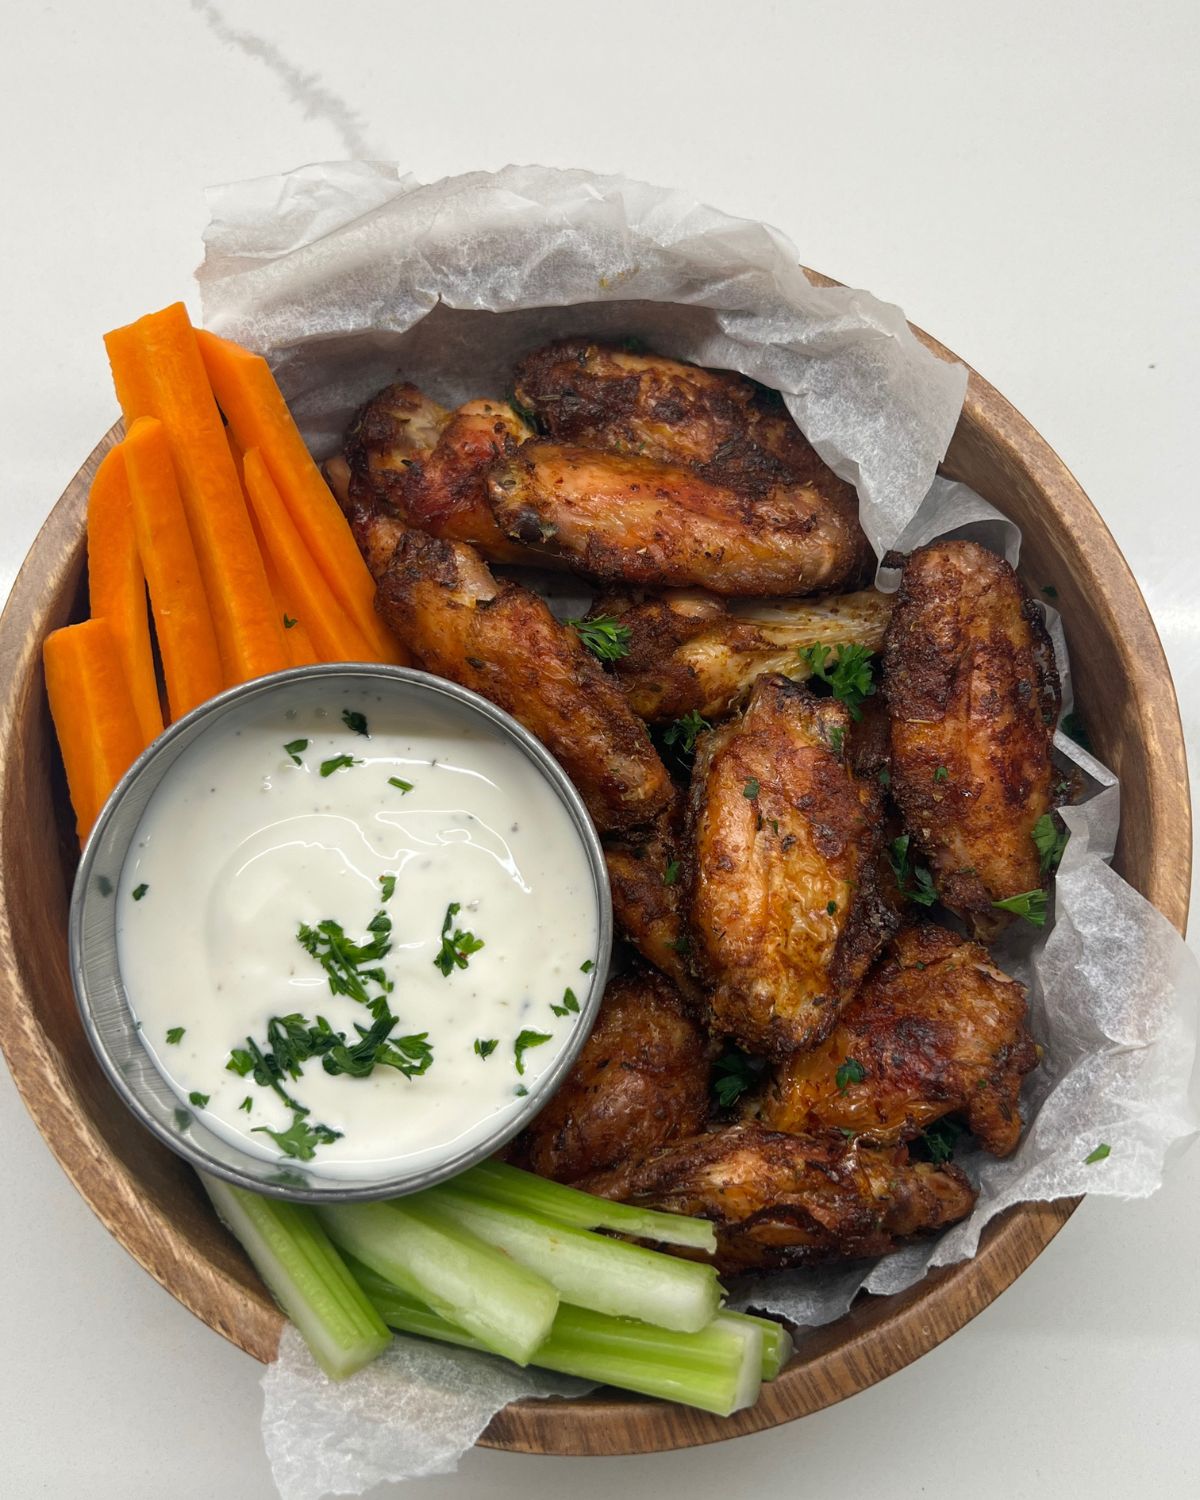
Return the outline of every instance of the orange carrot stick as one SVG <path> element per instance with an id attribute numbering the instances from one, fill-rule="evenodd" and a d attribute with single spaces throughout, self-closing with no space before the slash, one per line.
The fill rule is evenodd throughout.
<path id="1" fill-rule="evenodd" d="M 148 620 L 145 578 L 139 552 L 123 452 L 120 446 L 109 451 L 98 469 L 88 496 L 87 536 L 90 612 L 93 618 L 106 619 L 115 638 L 145 746 L 163 731 L 163 721 Z"/>
<path id="2" fill-rule="evenodd" d="M 105 336 L 114 382 L 128 425 L 143 416 L 158 418 L 165 428 L 217 636 L 226 682 L 231 685 L 288 666 L 289 657 L 239 484 L 190 321 L 182 304 L 176 304 Z"/>
<path id="3" fill-rule="evenodd" d="M 375 661 L 372 644 L 363 637 L 356 624 L 341 608 L 315 564 L 277 489 L 260 451 L 252 448 L 244 454 L 243 469 L 246 491 L 264 546 L 322 661 Z"/>
<path id="4" fill-rule="evenodd" d="M 294 602 L 289 600 L 273 563 L 253 508 L 246 497 L 250 519 L 276 609 L 284 628 L 284 637 L 292 666 L 312 665 L 320 660 L 308 634 L 294 607 Z M 226 425 L 225 434 L 245 497 L 244 456 L 230 428 Z"/>
<path id="5" fill-rule="evenodd" d="M 383 625 L 374 609 L 374 583 L 359 553 L 349 527 L 305 445 L 267 363 L 262 358 L 202 329 L 195 333 L 214 394 L 242 449 L 259 448 L 267 469 L 311 555 L 338 601 L 374 650 L 373 659 L 408 664 L 412 657 Z"/>
<path id="6" fill-rule="evenodd" d="M 139 550 L 148 582 L 171 717 L 176 719 L 221 691 L 225 681 L 213 620 L 171 459 L 171 453 L 163 424 L 151 418 L 135 420 L 122 446 L 131 496 Z"/>
<path id="7" fill-rule="evenodd" d="M 84 842 L 109 793 L 145 746 L 130 690 L 124 675 L 118 641 L 107 620 L 95 619 L 53 631 L 43 643 L 43 659 L 49 703 L 65 767 L 80 840 Z"/>

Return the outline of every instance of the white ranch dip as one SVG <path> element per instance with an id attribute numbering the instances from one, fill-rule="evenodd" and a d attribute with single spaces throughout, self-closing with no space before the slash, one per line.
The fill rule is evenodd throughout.
<path id="1" fill-rule="evenodd" d="M 450 698 L 400 708 L 374 685 L 319 679 L 244 704 L 205 731 L 175 762 L 147 805 L 119 880 L 117 932 L 119 968 L 143 1041 L 169 1084 L 212 1129 L 261 1158 L 298 1158 L 322 1176 L 373 1179 L 429 1166 L 459 1154 L 521 1110 L 572 1035 L 592 981 L 598 936 L 595 895 L 586 850 L 556 793 L 517 746 Z M 304 1049 L 335 1043 L 322 1029 L 342 1034 L 348 1049 L 381 1030 L 411 1076 L 377 1060 L 368 1076 L 329 1072 L 319 1049 L 269 1087 L 272 1019 Z M 334 922 L 350 943 L 388 952 L 350 962 L 351 981 L 370 1002 L 330 991 L 341 948 Z M 358 1055 L 331 1048 L 328 1055 L 361 1068 L 381 1044 L 368 1038 Z M 308 1112 L 299 1116 L 280 1091 Z"/>

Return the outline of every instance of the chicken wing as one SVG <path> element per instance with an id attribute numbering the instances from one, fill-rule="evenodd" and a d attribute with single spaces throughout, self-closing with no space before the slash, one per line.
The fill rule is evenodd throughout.
<path id="1" fill-rule="evenodd" d="M 704 1038 L 671 984 L 660 975 L 645 971 L 619 977 L 608 985 L 596 1024 L 570 1073 L 544 1109 L 515 1142 L 508 1159 L 541 1175 L 567 1183 L 703 1129 L 709 1103 L 709 1062 Z"/>
<path id="2" fill-rule="evenodd" d="M 954 1166 L 910 1161 L 905 1147 L 872 1147 L 849 1141 L 838 1132 L 808 1136 L 772 1132 L 749 1122 L 680 1140 L 576 1182 L 576 1186 L 605 1198 L 712 1219 L 719 1241 L 714 1260 L 721 1272 L 757 1271 L 887 1254 L 915 1236 L 931 1233 L 968 1215 L 977 1195 L 964 1174 Z"/>
<path id="3" fill-rule="evenodd" d="M 769 1129 L 802 1132 L 837 1128 L 883 1144 L 910 1139 L 942 1115 L 960 1111 L 983 1148 L 998 1156 L 1010 1155 L 1021 1135 L 1019 1096 L 1023 1076 L 1037 1066 L 1037 1048 L 1025 1028 L 1025 988 L 993 966 L 983 948 L 930 923 L 903 929 L 824 1043 L 813 1052 L 795 1055 L 783 1063 L 754 1113 Z"/>
<path id="4" fill-rule="evenodd" d="M 722 596 L 793 595 L 837 588 L 860 577 L 869 552 L 852 499 L 792 480 L 771 460 L 758 475 L 711 479 L 692 469 L 644 457 L 545 442 L 530 442 L 492 467 L 487 487 L 498 525 L 507 536 L 595 578 L 646 586 L 705 587 Z"/>
<path id="5" fill-rule="evenodd" d="M 712 1030 L 733 1036 L 747 1050 L 777 1057 L 817 1044 L 827 1035 L 893 927 L 896 919 L 878 891 L 882 791 L 876 781 L 857 781 L 847 765 L 842 742 L 851 722 L 844 706 L 832 698 L 818 699 L 804 686 L 772 674 L 758 679 L 743 717 L 702 736 L 698 744 L 689 814 L 691 915 L 700 974 L 712 983 Z"/>
<path id="6" fill-rule="evenodd" d="M 641 721 L 634 716 L 618 687 L 581 645 L 575 631 L 556 620 L 542 599 L 517 583 L 497 581 L 472 547 L 404 529 L 396 540 L 394 523 L 362 509 L 351 513 L 361 548 L 377 568 L 388 544 L 395 544 L 378 577 L 377 606 L 383 618 L 431 672 L 473 689 L 511 713 L 555 755 L 577 787 L 598 827 L 604 831 L 627 829 L 650 821 L 673 797 L 673 787 Z"/>
<path id="7" fill-rule="evenodd" d="M 642 353 L 572 337 L 533 352 L 516 367 L 515 399 L 554 441 L 608 449 L 701 469 L 711 477 L 751 476 L 767 457 L 786 471 L 786 476 L 853 502 L 854 492 L 831 472 L 796 426 L 778 393 L 733 372 L 710 370 L 649 353 Z"/>
<path id="8" fill-rule="evenodd" d="M 604 596 L 593 602 L 593 615 L 612 617 L 630 630 L 629 652 L 614 664 L 634 711 L 650 722 L 665 723 L 695 711 L 708 720 L 724 717 L 741 704 L 758 676 L 773 671 L 803 681 L 812 669 L 800 652 L 814 645 L 858 644 L 875 653 L 881 646 L 892 603 L 891 596 L 872 590 L 808 600 L 726 602 L 707 592 L 694 590 L 666 593 L 637 602 L 621 595 Z"/>
<path id="9" fill-rule="evenodd" d="M 506 538 L 497 526 L 487 498 L 486 476 L 495 460 L 532 436 L 532 431 L 506 403 L 481 400 L 469 402 L 451 413 L 409 383 L 389 385 L 362 408 L 347 434 L 345 449 L 354 494 L 374 497 L 406 523 L 437 537 L 474 544 L 490 561 L 517 562 L 528 560 L 528 551 Z"/>
<path id="10" fill-rule="evenodd" d="M 673 805 L 650 826 L 605 840 L 605 856 L 610 880 L 614 917 L 618 929 L 650 963 L 671 979 L 677 988 L 695 1007 L 700 1005 L 702 993 L 689 963 L 689 943 L 682 899 L 682 855 L 678 813 L 683 810 Z"/>
<path id="11" fill-rule="evenodd" d="M 969 541 L 947 541 L 921 548 L 908 559 L 884 645 L 884 691 L 891 717 L 892 789 L 914 843 L 928 862 L 943 903 L 966 918 L 978 937 L 992 938 L 1010 918 L 993 903 L 1040 888 L 1045 883 L 1032 833 L 1036 821 L 1053 807 L 1051 745 L 1060 704 L 1060 689 L 1051 645 L 1036 607 L 1005 560 Z"/>

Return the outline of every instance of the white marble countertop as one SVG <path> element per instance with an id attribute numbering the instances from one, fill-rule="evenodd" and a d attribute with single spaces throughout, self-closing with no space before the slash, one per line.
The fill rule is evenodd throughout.
<path id="1" fill-rule="evenodd" d="M 638 175 L 784 229 L 809 264 L 893 301 L 993 381 L 1053 444 L 1087 489 L 1139 577 L 1171 659 L 1192 751 L 1200 741 L 1200 613 L 1193 579 L 1200 539 L 1191 439 L 1200 384 L 1199 206 L 1194 179 L 1200 108 L 1194 77 L 1200 17 L 1194 4 L 1036 3 L 670 3 L 575 7 L 532 0 L 510 7 L 303 0 L 115 0 L 93 5 L 7 6 L 5 89 L 6 182 L 0 598 L 57 495 L 116 413 L 101 342 L 104 330 L 192 292 L 207 184 L 350 155 L 397 159 L 421 177 L 532 160 Z M 1185 1497 L 1200 1493 L 1200 1150 L 1192 1150 L 1148 1203 L 1087 1202 L 1033 1268 L 975 1322 L 923 1360 L 858 1397 L 788 1428 L 676 1455 L 585 1462 L 471 1452 L 457 1477 L 413 1482 L 409 1497 L 487 1497 L 744 1494 L 925 1496 Z M 259 1367 L 184 1312 L 107 1236 L 56 1166 L 0 1068 L 0 1257 L 8 1269 L 0 1313 L 0 1489 L 6 1497 L 268 1500 L 274 1493 L 259 1441 Z"/>

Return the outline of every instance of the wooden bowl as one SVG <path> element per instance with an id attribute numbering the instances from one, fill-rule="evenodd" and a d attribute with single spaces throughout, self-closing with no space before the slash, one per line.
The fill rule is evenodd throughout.
<path id="1" fill-rule="evenodd" d="M 67 962 L 66 911 L 77 850 L 44 691 L 40 647 L 46 633 L 84 613 L 85 498 L 100 459 L 122 434 L 115 426 L 91 454 L 50 515 L 26 560 L 0 624 L 0 1043 L 29 1110 L 63 1168 L 109 1230 L 162 1285 L 206 1323 L 264 1363 L 274 1357 L 283 1320 L 234 1240 L 220 1227 L 190 1170 L 135 1122 L 106 1083 L 77 1019 Z M 1122 779 L 1122 822 L 1115 863 L 1118 870 L 1183 932 L 1189 900 L 1191 840 L 1187 769 L 1175 695 L 1161 646 L 1137 585 L 1101 519 L 1067 469 L 1029 424 L 980 377 L 971 371 L 965 405 L 942 472 L 965 481 L 1018 522 L 1024 533 L 1021 570 L 1035 595 L 1053 583 L 1066 625 L 1077 689 L 1099 755 Z M 751 1408 L 726 1420 L 665 1403 L 613 1395 L 512 1405 L 497 1414 L 480 1440 L 487 1446 L 542 1454 L 612 1454 L 658 1451 L 701 1444 L 778 1425 L 853 1394 L 916 1359 L 981 1311 L 1025 1269 L 1066 1222 L 1078 1200 L 1018 1206 L 990 1225 L 973 1260 L 933 1272 L 914 1288 L 890 1298 L 862 1298 L 840 1321 L 804 1335 L 792 1363 Z M 954 358 L 932 340 L 920 335 L 935 354 Z"/>

